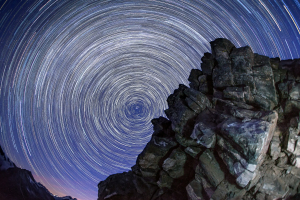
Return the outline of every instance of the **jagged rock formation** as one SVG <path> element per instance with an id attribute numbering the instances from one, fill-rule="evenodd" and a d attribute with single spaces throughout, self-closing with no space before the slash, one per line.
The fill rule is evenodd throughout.
<path id="1" fill-rule="evenodd" d="M 16 167 L 16 166 L 5 154 L 0 145 L 0 199 L 3 200 L 77 200 L 69 196 L 63 197 L 59 197 L 53 196 L 40 182 L 36 182 L 30 171 Z"/>
<path id="2" fill-rule="evenodd" d="M 278 58 L 271 58 L 253 53 L 250 47 L 236 48 L 229 40 L 221 38 L 211 42 L 212 53 L 205 53 L 202 59 L 201 71 L 196 69 L 192 70 L 189 78 L 190 87 L 181 84 L 167 100 L 169 107 L 165 112 L 169 120 L 162 117 L 152 120 L 154 131 L 152 138 L 138 158 L 131 171 L 109 176 L 106 180 L 99 183 L 98 200 L 137 199 L 145 200 L 163 199 L 167 200 L 184 199 L 196 200 L 209 199 L 219 200 L 224 199 L 297 199 L 300 191 L 300 139 L 299 135 L 300 129 L 299 113 L 300 109 L 300 60 L 286 60 L 282 61 Z"/>

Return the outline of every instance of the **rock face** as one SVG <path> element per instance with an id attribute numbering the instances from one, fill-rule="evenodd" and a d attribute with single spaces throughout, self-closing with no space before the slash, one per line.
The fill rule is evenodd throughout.
<path id="1" fill-rule="evenodd" d="M 0 145 L 0 199 L 7 200 L 65 200 L 76 200 L 69 196 L 65 197 L 56 197 L 51 194 L 41 183 L 36 182 L 30 171 L 23 169 L 18 168 L 5 154 Z"/>
<path id="2" fill-rule="evenodd" d="M 159 200 L 185 199 L 194 200 L 213 199 L 217 200 L 226 199 L 298 199 L 300 191 L 300 122 L 299 118 L 300 104 L 300 60 L 286 60 L 282 61 L 278 58 L 271 58 L 253 53 L 250 47 L 236 48 L 229 40 L 221 38 L 211 42 L 212 53 L 205 53 L 202 59 L 201 70 L 193 69 L 189 77 L 190 87 L 181 84 L 167 99 L 169 107 L 165 112 L 169 120 L 162 117 L 152 120 L 154 131 L 152 138 L 138 158 L 136 164 L 131 171 L 113 175 L 98 184 L 99 191 L 98 200 L 106 199 L 110 200 L 121 199 Z"/>

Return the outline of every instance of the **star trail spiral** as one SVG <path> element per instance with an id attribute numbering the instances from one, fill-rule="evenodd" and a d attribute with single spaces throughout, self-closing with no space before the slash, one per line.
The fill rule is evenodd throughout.
<path id="1" fill-rule="evenodd" d="M 163 110 L 167 108 L 166 99 L 180 83 L 188 85 L 188 77 L 191 69 L 200 69 L 201 58 L 205 52 L 210 52 L 210 41 L 220 37 L 228 38 L 238 47 L 248 45 L 257 53 L 271 57 L 279 57 L 283 59 L 300 58 L 300 2 L 296 0 L 236 0 L 232 1 L 222 0 L 103 0 L 99 1 L 89 0 L 27 0 L 2 0 L 0 6 L 0 143 L 7 155 L 20 167 L 30 170 L 36 179 L 47 187 L 54 195 L 70 195 L 82 200 L 97 199 L 97 184 L 111 174 L 130 170 L 135 163 L 136 158 L 150 139 L 152 132 L 151 119 L 161 116 L 165 116 Z"/>

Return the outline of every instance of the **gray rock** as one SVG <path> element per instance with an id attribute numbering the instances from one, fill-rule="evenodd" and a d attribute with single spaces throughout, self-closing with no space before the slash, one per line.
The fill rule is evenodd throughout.
<path id="1" fill-rule="evenodd" d="M 184 166 L 187 159 L 186 154 L 180 148 L 176 148 L 178 149 L 173 150 L 170 156 L 165 160 L 164 161 L 162 167 L 169 175 L 170 177 L 174 178 L 178 178 L 184 175 Z"/>
<path id="2" fill-rule="evenodd" d="M 270 141 L 273 136 L 277 123 L 276 124 L 278 116 L 275 111 L 274 121 L 270 123 L 270 122 L 257 119 L 253 119 L 247 122 L 243 122 L 237 119 L 229 119 L 220 124 L 221 132 L 224 137 L 228 139 L 229 142 L 236 146 L 242 154 L 250 164 L 257 164 L 262 163 L 264 155 L 268 149 Z"/>
<path id="3" fill-rule="evenodd" d="M 291 175 L 292 174 L 298 178 L 299 180 L 300 178 L 300 169 L 296 167 L 292 167 L 291 171 Z"/>
<path id="4" fill-rule="evenodd" d="M 166 116 L 171 120 L 172 124 L 172 129 L 177 133 L 182 134 L 183 127 L 185 126 L 188 120 L 194 117 L 199 113 L 205 109 L 207 107 L 211 107 L 211 104 L 209 100 L 205 95 L 198 91 L 191 88 L 187 88 L 186 86 L 180 84 L 179 89 L 178 89 L 174 91 L 174 94 L 170 95 L 167 100 L 168 101 L 169 109 L 165 110 Z"/>
<path id="5" fill-rule="evenodd" d="M 284 113 L 286 115 L 297 115 L 300 111 L 300 101 L 296 100 L 288 100 L 285 102 Z"/>
<path id="6" fill-rule="evenodd" d="M 254 61 L 254 55 L 252 49 L 248 46 L 244 46 L 246 47 L 237 48 L 233 48 L 232 52 L 231 52 L 230 56 L 232 60 L 232 69 L 234 73 L 241 74 L 252 74 L 252 68 Z"/>
<path id="7" fill-rule="evenodd" d="M 292 100 L 299 100 L 300 98 L 300 83 L 295 83 L 289 91 L 289 98 Z"/>
<path id="8" fill-rule="evenodd" d="M 287 70 L 287 80 L 299 81 L 300 73 L 299 69 L 300 63 L 300 59 L 296 59 L 292 60 L 284 60 L 280 61 L 279 68 L 280 69 Z"/>
<path id="9" fill-rule="evenodd" d="M 201 59 L 202 63 L 201 62 L 201 67 L 203 74 L 208 75 L 212 75 L 212 71 L 215 65 L 215 61 L 212 54 L 210 53 L 204 53 L 204 55 Z"/>
<path id="10" fill-rule="evenodd" d="M 291 83 L 289 82 L 282 82 L 278 84 L 278 90 L 279 88 L 278 92 L 280 93 L 282 99 L 285 99 L 289 97 L 289 88 Z"/>
<path id="11" fill-rule="evenodd" d="M 230 114 L 235 117 L 243 120 L 250 121 L 252 119 L 259 119 L 261 115 L 262 117 L 262 112 L 252 111 L 254 110 L 243 109 L 232 106 L 231 108 L 230 106 Z"/>
<path id="12" fill-rule="evenodd" d="M 258 192 L 255 197 L 257 197 L 254 199 L 259 200 L 265 200 L 266 198 L 266 194 L 264 193 Z"/>
<path id="13" fill-rule="evenodd" d="M 254 82 L 253 76 L 252 67 L 254 63 L 254 55 L 251 48 L 249 46 L 245 46 L 247 47 L 235 48 L 233 49 L 230 55 L 232 62 L 232 69 L 234 77 L 234 84 L 235 86 L 239 86 L 243 85 L 248 86 L 251 91 L 252 92 L 255 87 Z M 251 94 L 249 90 L 247 93 Z"/>
<path id="14" fill-rule="evenodd" d="M 243 109 L 247 109 L 250 110 L 255 108 L 251 105 L 244 103 L 245 102 L 232 101 L 233 104 L 239 108 Z"/>
<path id="15" fill-rule="evenodd" d="M 270 143 L 269 149 L 269 153 L 273 160 L 275 160 L 280 156 L 281 152 L 281 139 L 280 141 L 281 133 L 282 133 L 281 130 L 277 127 L 276 127 L 273 138 L 272 139 Z"/>
<path id="16" fill-rule="evenodd" d="M 253 74 L 251 74 L 239 73 L 241 74 L 235 73 L 234 80 L 234 86 L 243 86 L 241 85 L 248 86 L 250 89 L 251 93 L 255 93 L 255 88 L 256 88 L 254 80 Z"/>
<path id="17" fill-rule="evenodd" d="M 253 74 L 256 90 L 252 93 L 256 94 L 254 96 L 255 101 L 257 105 L 262 106 L 260 107 L 267 110 L 271 110 L 278 104 L 277 99 L 275 86 L 272 68 L 271 68 L 269 60 L 267 58 L 264 65 L 260 65 L 253 67 Z"/>
<path id="18" fill-rule="evenodd" d="M 287 80 L 287 70 L 283 69 L 274 70 L 273 65 L 272 67 L 272 63 L 271 61 L 271 66 L 273 70 L 274 80 L 275 83 L 279 83 L 283 82 Z"/>
<path id="19" fill-rule="evenodd" d="M 146 180 L 145 181 L 144 177 L 138 176 L 134 174 L 133 175 L 132 181 L 138 194 L 142 194 L 140 195 L 147 194 L 153 194 L 156 189 L 158 189 L 155 185 L 151 184 Z M 126 176 L 123 172 L 122 174 L 126 177 L 123 177 L 121 178 L 127 179 Z M 129 171 L 128 173 L 130 173 Z M 113 182 L 112 184 L 114 184 Z"/>
<path id="20" fill-rule="evenodd" d="M 210 199 L 214 193 L 215 191 L 215 187 L 214 187 L 202 176 L 199 178 L 202 185 L 203 190 L 205 195 Z"/>
<path id="21" fill-rule="evenodd" d="M 203 191 L 202 187 L 201 182 L 194 179 L 194 180 L 189 183 L 186 187 L 186 189 L 188 196 L 190 200 L 203 200 L 204 198 L 202 194 L 202 189 Z"/>
<path id="22" fill-rule="evenodd" d="M 197 146 L 197 142 L 193 140 L 183 136 L 185 131 L 182 131 L 188 126 L 188 121 L 194 118 L 199 113 L 207 108 L 212 106 L 209 99 L 205 95 L 198 91 L 191 88 L 187 88 L 185 85 L 180 85 L 178 90 L 175 90 L 173 95 L 170 95 L 168 99 L 169 108 L 165 112 L 168 117 L 172 123 L 172 129 L 176 132 L 175 137 L 178 142 L 185 147 L 190 146 Z"/>
<path id="23" fill-rule="evenodd" d="M 151 120 L 151 122 L 153 125 L 153 135 L 159 137 L 163 137 L 170 138 L 174 137 L 175 134 L 173 130 L 172 132 L 171 125 L 171 121 L 163 117 L 158 117 L 160 118 L 155 118 Z"/>
<path id="24" fill-rule="evenodd" d="M 299 121 L 299 117 L 297 116 L 298 117 L 294 117 L 290 119 L 290 127 L 293 128 L 298 128 L 296 129 L 300 130 Z"/>
<path id="25" fill-rule="evenodd" d="M 213 76 L 212 74 L 213 83 L 213 87 L 219 89 L 221 89 L 225 87 L 229 87 L 234 85 L 234 79 L 233 75 L 231 71 L 231 62 L 229 61 L 226 63 L 220 64 L 216 66 L 213 70 Z"/>
<path id="26" fill-rule="evenodd" d="M 202 151 L 202 148 L 196 147 L 186 147 L 184 151 L 188 154 L 194 158 Z"/>
<path id="27" fill-rule="evenodd" d="M 230 173 L 236 178 L 236 183 L 241 187 L 245 187 L 255 178 L 257 169 L 263 161 L 266 153 L 269 146 L 270 141 L 275 131 L 276 124 L 278 116 L 276 112 L 262 113 L 258 114 L 254 112 L 245 112 L 249 117 L 249 115 L 258 117 L 258 119 L 244 120 L 243 121 L 232 117 L 224 120 L 219 126 L 223 137 L 218 136 L 217 143 L 218 147 L 217 150 L 218 154 L 225 164 Z"/>
<path id="28" fill-rule="evenodd" d="M 203 76 L 199 76 L 198 79 L 199 85 L 197 89 L 202 93 L 204 94 L 208 94 L 211 93 L 212 89 L 212 84 L 211 86 L 210 81 L 208 75 L 201 75 Z"/>
<path id="29" fill-rule="evenodd" d="M 300 156 L 296 156 L 294 153 L 290 158 L 290 163 L 295 166 L 295 167 L 300 168 Z"/>
<path id="30" fill-rule="evenodd" d="M 231 174 L 237 177 L 238 175 L 234 169 L 234 163 L 238 162 L 233 157 L 232 159 L 231 155 L 238 155 L 239 157 L 239 154 L 235 152 L 235 151 L 229 143 L 228 142 L 225 147 L 225 141 L 225 140 L 218 139 L 218 144 L 221 148 L 222 149 L 217 148 L 217 151 L 219 156 L 223 161 L 225 164 L 227 168 L 230 173 Z M 230 153 L 233 151 L 235 154 Z M 220 141 L 223 141 L 221 144 Z"/>
<path id="31" fill-rule="evenodd" d="M 250 90 L 248 86 L 247 88 L 241 87 L 228 87 L 224 90 L 223 91 L 223 97 L 227 99 L 230 99 L 235 101 L 239 101 L 246 102 L 245 98 L 246 99 L 248 99 L 252 97 L 251 93 L 250 95 Z"/>
<path id="32" fill-rule="evenodd" d="M 270 195 L 274 198 L 284 198 L 287 193 L 289 189 L 288 185 L 282 179 L 276 175 L 272 174 L 272 171 L 268 171 L 263 177 L 261 181 L 261 186 L 259 189 L 260 192 L 263 193 Z"/>
<path id="33" fill-rule="evenodd" d="M 233 75 L 232 72 L 231 65 L 230 54 L 233 48 L 235 48 L 233 44 L 228 40 L 219 38 L 212 42 L 211 43 L 212 53 L 218 64 L 214 67 L 212 75 L 213 82 L 213 86 L 216 88 L 221 88 L 230 86 L 234 85 Z"/>
<path id="34" fill-rule="evenodd" d="M 199 165 L 202 169 L 207 177 L 210 184 L 214 187 L 216 187 L 224 180 L 225 176 L 225 175 L 217 161 L 213 154 L 211 150 L 207 149 L 207 150 L 202 153 L 202 154 L 199 158 Z"/>
<path id="35" fill-rule="evenodd" d="M 223 99 L 223 92 L 214 88 L 213 89 L 213 97 L 219 99 Z"/>
<path id="36" fill-rule="evenodd" d="M 188 79 L 190 83 L 189 86 L 190 84 L 190 88 L 192 88 L 196 90 L 198 90 L 199 86 L 199 84 L 198 77 L 204 74 L 203 73 L 203 72 L 198 69 L 192 69 L 190 75 Z"/>
<path id="37" fill-rule="evenodd" d="M 175 136 L 177 142 L 184 147 L 195 146 L 199 146 L 199 144 L 195 140 L 185 137 L 180 133 L 176 133 Z"/>
<path id="38" fill-rule="evenodd" d="M 159 174 L 159 179 L 157 183 L 158 187 L 161 188 L 171 188 L 173 182 L 173 178 L 170 177 L 167 172 L 166 172 L 162 170 L 161 170 Z"/>
<path id="39" fill-rule="evenodd" d="M 266 56 L 257 54 L 258 53 L 254 53 L 254 66 L 261 66 L 270 65 L 271 68 L 271 65 L 270 58 Z M 265 74 L 268 75 L 268 73 Z"/>
<path id="40" fill-rule="evenodd" d="M 296 145 L 298 140 L 298 136 L 299 130 L 296 128 L 294 128 L 290 127 L 287 134 L 286 135 L 284 146 L 287 148 L 285 149 L 293 154 L 296 149 Z"/>
<path id="41" fill-rule="evenodd" d="M 216 134 L 211 128 L 206 126 L 203 122 L 198 122 L 194 127 L 194 129 L 191 135 L 191 138 L 197 140 L 197 144 L 198 143 L 203 146 L 207 148 L 214 148 L 216 141 Z"/>
<path id="42" fill-rule="evenodd" d="M 212 54 L 218 63 L 219 64 L 227 63 L 228 59 L 229 61 L 231 51 L 236 47 L 227 39 L 221 38 L 219 38 L 215 40 L 211 42 L 210 41 L 211 46 Z"/>
<path id="43" fill-rule="evenodd" d="M 270 58 L 270 60 L 271 66 L 273 70 L 278 70 L 279 68 L 280 62 L 280 58 L 278 57 L 274 58 Z"/>
<path id="44" fill-rule="evenodd" d="M 187 88 L 184 90 L 184 94 L 187 96 L 186 99 L 185 99 L 189 107 L 197 113 L 199 113 L 205 109 L 205 108 L 210 107 L 211 107 L 211 104 L 209 100 L 205 95 L 198 91 L 191 88 Z"/>
<path id="45" fill-rule="evenodd" d="M 270 147 L 269 148 L 270 154 L 273 160 L 276 160 L 279 156 L 281 152 L 281 145 L 280 147 L 281 142 L 278 136 L 274 137 L 276 136 L 274 136 L 271 141 L 270 143 Z"/>
<path id="46" fill-rule="evenodd" d="M 230 143 L 225 140 L 221 137 L 218 137 L 218 143 L 217 141 L 218 146 L 217 150 L 218 154 L 223 161 L 227 167 L 227 168 L 232 175 L 236 177 L 236 183 L 241 187 L 246 187 L 249 182 L 256 177 L 254 177 L 254 171 L 256 170 L 257 164 L 251 164 L 244 159 L 237 150 L 234 149 Z"/>
<path id="47" fill-rule="evenodd" d="M 300 168 L 300 138 L 298 134 L 299 134 L 300 130 L 298 117 L 295 117 L 290 120 L 290 126 L 288 132 L 285 137 L 285 142 L 286 150 L 291 153 L 292 153 L 292 156 L 290 156 L 290 163 L 295 166 L 299 168 Z"/>
<path id="48" fill-rule="evenodd" d="M 137 161 L 137 166 L 139 166 L 140 170 L 144 177 L 155 177 L 157 173 L 160 169 L 159 163 L 164 156 L 169 152 L 169 150 L 177 145 L 177 143 L 173 141 L 166 138 L 156 137 L 158 136 L 153 136 L 149 143 L 146 146 L 142 153 L 138 156 Z"/>
<path id="49" fill-rule="evenodd" d="M 285 153 L 281 152 L 278 159 L 276 161 L 276 165 L 279 167 L 285 167 L 288 161 L 288 157 Z"/>
<path id="50" fill-rule="evenodd" d="M 244 188 L 245 187 L 246 187 L 251 180 L 254 179 L 255 175 L 254 177 L 255 174 L 254 173 L 247 170 L 245 170 L 237 177 L 236 182 L 239 186 Z"/>
<path id="51" fill-rule="evenodd" d="M 182 100 L 186 98 L 186 95 L 184 94 L 184 90 L 188 88 L 184 85 L 180 84 L 178 89 L 175 90 L 173 94 L 169 96 L 167 100 L 169 107 L 165 112 L 167 116 L 172 123 L 172 129 L 177 133 L 182 134 L 182 130 L 188 120 L 196 116 L 197 113 L 196 113 L 189 107 L 185 101 Z M 191 100 L 190 104 L 193 102 Z"/>
<path id="52" fill-rule="evenodd" d="M 235 48 L 232 44 L 225 40 L 217 40 L 211 43 L 213 54 L 217 62 L 212 72 L 213 85 L 215 89 L 220 89 L 227 88 L 224 91 L 224 97 L 238 101 L 245 101 L 249 103 L 253 103 L 257 106 L 266 110 L 271 110 L 278 104 L 273 72 L 269 57 L 258 55 L 253 53 L 250 47 Z"/>
<path id="53" fill-rule="evenodd" d="M 246 192 L 246 190 L 244 189 L 239 189 L 236 185 L 229 183 L 225 178 L 219 185 L 213 194 L 211 198 L 213 200 L 230 199 L 241 199 L 244 195 Z"/>

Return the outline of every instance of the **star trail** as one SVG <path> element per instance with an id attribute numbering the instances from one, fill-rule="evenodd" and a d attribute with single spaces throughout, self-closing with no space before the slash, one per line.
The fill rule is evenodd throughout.
<path id="1" fill-rule="evenodd" d="M 167 98 L 180 83 L 188 85 L 188 77 L 191 69 L 200 69 L 201 58 L 205 52 L 210 52 L 210 41 L 221 37 L 228 38 L 238 47 L 249 45 L 255 53 L 283 59 L 300 58 L 300 4 L 298 0 L 232 0 L 189 0 L 103 0 L 99 1 L 89 0 L 27 0 L 5 0 L 0 3 L 0 143 L 7 155 L 20 167 L 30 170 L 38 181 L 45 185 L 53 194 L 62 196 L 70 195 L 81 200 L 97 199 L 97 184 L 111 174 L 130 170 L 139 154 L 151 137 L 152 131 L 151 119 L 166 115 L 162 112 L 167 108 Z"/>

